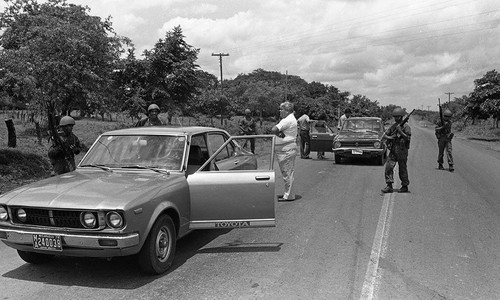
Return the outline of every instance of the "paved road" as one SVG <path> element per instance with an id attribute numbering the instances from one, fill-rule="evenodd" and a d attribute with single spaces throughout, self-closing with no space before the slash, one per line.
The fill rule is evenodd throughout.
<path id="1" fill-rule="evenodd" d="M 464 140 L 454 139 L 456 171 L 452 173 L 436 169 L 437 146 L 432 131 L 414 124 L 409 163 L 410 193 L 381 195 L 380 190 L 384 185 L 383 168 L 365 161 L 350 161 L 340 165 L 334 165 L 332 154 L 328 152 L 326 161 L 297 160 L 297 189 L 302 198 L 295 202 L 277 202 L 277 228 L 196 231 L 178 242 L 178 252 L 172 270 L 163 276 L 151 277 L 142 275 L 132 259 L 123 258 L 110 261 L 75 258 L 57 258 L 52 265 L 34 266 L 24 263 L 12 249 L 0 244 L 0 281 L 3 299 L 296 299 L 493 299 L 498 297 L 500 286 L 500 159 L 498 153 Z M 283 182 L 277 177 L 278 187 Z"/>

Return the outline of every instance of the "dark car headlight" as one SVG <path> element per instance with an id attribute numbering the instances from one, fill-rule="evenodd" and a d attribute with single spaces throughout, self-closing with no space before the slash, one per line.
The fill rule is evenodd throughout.
<path id="1" fill-rule="evenodd" d="M 92 212 L 83 212 L 81 215 L 80 221 L 85 228 L 95 228 L 95 227 L 97 223 L 97 219 L 96 215 Z"/>
<path id="2" fill-rule="evenodd" d="M 119 213 L 112 211 L 110 212 L 108 212 L 106 216 L 106 221 L 109 227 L 110 226 L 112 228 L 120 228 L 123 226 L 124 222 L 123 218 Z"/>
<path id="3" fill-rule="evenodd" d="M 333 148 L 340 148 L 341 146 L 341 142 L 339 141 L 335 141 L 333 145 Z"/>
<path id="4" fill-rule="evenodd" d="M 7 221 L 9 218 L 8 213 L 6 208 L 2 206 L 0 206 L 0 221 Z"/>
<path id="5" fill-rule="evenodd" d="M 25 210 L 22 208 L 18 208 L 16 212 L 16 216 L 19 221 L 24 223 L 25 221 L 26 223 L 27 218 L 27 214 Z"/>
<path id="6" fill-rule="evenodd" d="M 380 148 L 381 146 L 381 145 L 380 141 L 375 141 L 373 145 L 374 145 L 374 148 Z"/>

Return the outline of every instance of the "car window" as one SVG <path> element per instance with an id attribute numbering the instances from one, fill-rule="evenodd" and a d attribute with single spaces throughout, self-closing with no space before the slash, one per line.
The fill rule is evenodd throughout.
<path id="1" fill-rule="evenodd" d="M 159 168 L 171 170 L 180 170 L 186 141 L 184 136 L 146 135 L 120 135 L 118 136 L 103 136 L 98 139 L 93 147 L 90 149 L 85 158 L 80 164 L 81 166 L 88 165 L 97 165 L 110 167 L 123 168 L 134 166 L 141 166 L 153 168 Z"/>
<path id="2" fill-rule="evenodd" d="M 227 139 L 227 137 L 221 134 L 209 134 L 208 137 L 209 145 L 210 149 L 210 153 L 213 153 L 219 149 L 224 143 Z M 233 144 L 229 144 L 220 152 L 219 152 L 215 158 L 215 161 L 218 161 L 223 160 L 229 158 L 231 154 L 233 149 L 230 149 L 232 145 Z"/>

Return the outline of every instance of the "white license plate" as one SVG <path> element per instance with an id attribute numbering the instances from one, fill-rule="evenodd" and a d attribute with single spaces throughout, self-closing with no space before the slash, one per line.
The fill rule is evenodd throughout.
<path id="1" fill-rule="evenodd" d="M 37 234 L 33 234 L 33 248 L 39 250 L 58 251 L 62 251 L 62 247 L 61 236 L 55 235 Z"/>
<path id="2" fill-rule="evenodd" d="M 353 155 L 361 155 L 363 154 L 363 150 L 361 150 L 353 149 L 352 152 Z"/>

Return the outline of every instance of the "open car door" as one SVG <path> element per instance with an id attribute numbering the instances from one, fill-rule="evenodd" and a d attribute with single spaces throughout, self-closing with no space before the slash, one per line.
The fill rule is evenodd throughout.
<path id="1" fill-rule="evenodd" d="M 187 181 L 189 186 L 191 203 L 190 229 L 238 228 L 257 227 L 275 227 L 275 174 L 273 166 L 274 162 L 274 135 L 256 135 L 254 136 L 232 136 L 195 172 L 187 176 Z M 256 148 L 256 155 L 242 148 L 246 140 L 254 137 Z M 215 166 L 208 171 L 204 167 L 211 164 Z M 221 159 L 222 152 L 230 154 L 226 157 Z M 245 167 L 241 168 L 243 162 Z"/>
<path id="2" fill-rule="evenodd" d="M 333 130 L 329 127 L 325 125 L 324 127 L 317 127 L 316 124 L 312 124 L 310 134 L 310 151 L 313 152 L 317 151 L 322 152 L 333 152 L 333 140 L 336 135 Z"/>

